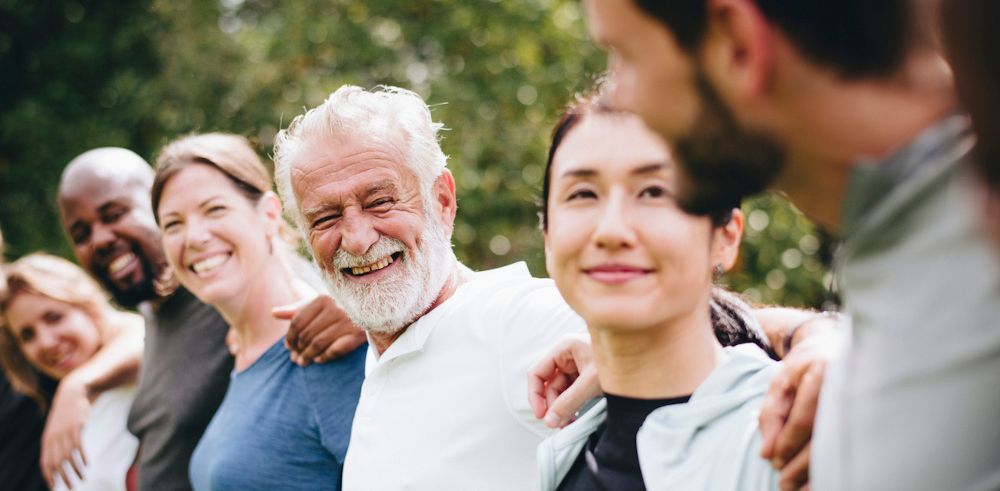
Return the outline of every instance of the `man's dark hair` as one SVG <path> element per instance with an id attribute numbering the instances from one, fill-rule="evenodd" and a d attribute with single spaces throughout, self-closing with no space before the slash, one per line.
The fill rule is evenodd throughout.
<path id="1" fill-rule="evenodd" d="M 902 66 L 915 35 L 916 18 L 911 0 L 850 0 L 828 1 L 776 0 L 754 0 L 760 11 L 797 45 L 800 51 L 815 62 L 829 66 L 846 79 L 886 76 L 893 73 Z M 638 6 L 650 16 L 664 23 L 673 33 L 677 41 L 685 50 L 696 51 L 707 29 L 708 19 L 707 0 L 634 0 Z"/>

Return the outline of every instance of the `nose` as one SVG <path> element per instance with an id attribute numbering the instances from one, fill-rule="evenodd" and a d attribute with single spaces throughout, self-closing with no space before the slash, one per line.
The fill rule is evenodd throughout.
<path id="1" fill-rule="evenodd" d="M 98 252 L 105 253 L 111 250 L 116 239 L 116 235 L 110 228 L 110 227 L 101 223 L 93 224 L 92 233 L 92 242 L 94 247 Z"/>
<path id="2" fill-rule="evenodd" d="M 35 340 L 39 348 L 44 351 L 52 350 L 57 344 L 57 337 L 50 329 L 42 328 L 38 328 L 36 332 Z"/>
<path id="3" fill-rule="evenodd" d="M 346 210 L 342 219 L 342 228 L 340 248 L 353 255 L 358 256 L 362 255 L 368 251 L 379 239 L 379 234 L 374 228 L 370 218 L 360 212 L 349 209 Z"/>
<path id="4" fill-rule="evenodd" d="M 188 221 L 185 225 L 184 231 L 185 247 L 189 249 L 198 250 L 203 248 L 208 242 L 211 236 L 211 232 L 208 226 L 202 221 L 195 218 Z"/>
<path id="5" fill-rule="evenodd" d="M 627 215 L 628 210 L 625 205 L 623 193 L 613 191 L 607 200 L 606 200 L 593 234 L 593 241 L 598 248 L 608 250 L 615 250 L 633 247 L 636 241 L 636 237 Z"/>

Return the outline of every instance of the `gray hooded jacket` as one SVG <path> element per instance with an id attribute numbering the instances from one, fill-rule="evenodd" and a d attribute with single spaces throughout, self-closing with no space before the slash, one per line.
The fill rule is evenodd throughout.
<path id="1" fill-rule="evenodd" d="M 643 478 L 648 490 L 777 490 L 778 474 L 759 454 L 762 442 L 757 419 L 761 402 L 777 366 L 754 344 L 724 348 L 728 359 L 713 371 L 692 395 L 688 403 L 667 406 L 657 409 L 648 416 L 637 435 L 637 447 Z M 538 449 L 541 491 L 555 490 L 585 445 L 588 438 L 606 418 L 606 401 L 602 399 L 572 424 L 542 442 Z"/>

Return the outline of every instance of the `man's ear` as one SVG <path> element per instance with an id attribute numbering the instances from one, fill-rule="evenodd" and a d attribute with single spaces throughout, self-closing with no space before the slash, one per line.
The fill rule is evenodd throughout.
<path id="1" fill-rule="evenodd" d="M 708 29 L 700 51 L 702 65 L 713 85 L 723 98 L 730 103 L 755 98 L 766 92 L 771 81 L 775 55 L 775 48 L 773 28 L 753 0 L 709 0 Z"/>
<path id="2" fill-rule="evenodd" d="M 439 208 L 438 212 L 443 224 L 447 225 L 449 232 L 453 230 L 457 209 L 457 198 L 454 177 L 447 168 L 436 178 L 432 191 L 435 202 Z"/>
<path id="3" fill-rule="evenodd" d="M 744 225 L 744 217 L 740 209 L 734 209 L 730 220 L 726 225 L 713 229 L 712 238 L 712 265 L 721 265 L 724 270 L 729 270 L 734 266 L 738 257 Z"/>

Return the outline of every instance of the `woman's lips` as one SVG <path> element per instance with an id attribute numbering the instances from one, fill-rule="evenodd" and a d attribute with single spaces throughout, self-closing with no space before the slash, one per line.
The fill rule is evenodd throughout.
<path id="1" fill-rule="evenodd" d="M 602 283 L 613 285 L 625 283 L 629 281 L 643 277 L 653 270 L 632 266 L 611 264 L 613 265 L 603 265 L 590 268 L 584 269 L 584 273 L 590 278 Z"/>

